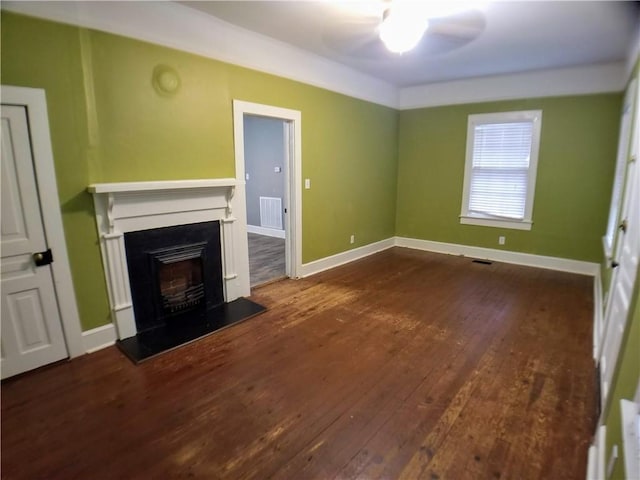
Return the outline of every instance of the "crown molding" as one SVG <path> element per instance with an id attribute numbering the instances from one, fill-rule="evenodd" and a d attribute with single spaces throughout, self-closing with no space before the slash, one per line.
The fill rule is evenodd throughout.
<path id="1" fill-rule="evenodd" d="M 473 78 L 404 88 L 399 90 L 399 103 L 397 108 L 404 110 L 428 107 L 528 98 L 591 94 L 623 91 L 625 84 L 625 62 L 566 68 L 496 76 Z"/>
<path id="2" fill-rule="evenodd" d="M 238 27 L 206 14 L 174 2 L 28 2 L 6 1 L 1 3 L 3 10 L 120 35 L 176 49 L 286 78 L 385 106 L 397 108 L 397 89 L 392 85 L 322 57 L 254 32 Z"/>

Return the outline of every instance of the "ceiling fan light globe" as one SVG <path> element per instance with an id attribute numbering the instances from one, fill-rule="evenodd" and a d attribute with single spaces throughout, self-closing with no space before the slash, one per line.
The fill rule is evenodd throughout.
<path id="1" fill-rule="evenodd" d="M 394 53 L 404 53 L 414 48 L 420 41 L 428 27 L 428 23 L 426 20 L 405 15 L 395 15 L 392 13 L 386 17 L 380 26 L 379 31 L 380 38 L 388 50 Z"/>

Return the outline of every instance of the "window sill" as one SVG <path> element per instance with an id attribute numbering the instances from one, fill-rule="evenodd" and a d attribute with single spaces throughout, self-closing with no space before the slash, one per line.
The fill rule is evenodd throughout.
<path id="1" fill-rule="evenodd" d="M 460 223 L 462 224 L 482 226 L 513 229 L 524 230 L 530 231 L 532 227 L 532 222 L 527 220 L 505 220 L 493 218 L 486 218 L 475 216 L 470 216 L 460 215 Z"/>

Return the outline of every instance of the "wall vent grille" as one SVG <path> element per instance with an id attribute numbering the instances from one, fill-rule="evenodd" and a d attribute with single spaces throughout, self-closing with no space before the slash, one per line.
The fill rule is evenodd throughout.
<path id="1" fill-rule="evenodd" d="M 260 226 L 262 227 L 283 230 L 282 213 L 282 199 L 275 197 L 264 197 L 260 196 Z"/>

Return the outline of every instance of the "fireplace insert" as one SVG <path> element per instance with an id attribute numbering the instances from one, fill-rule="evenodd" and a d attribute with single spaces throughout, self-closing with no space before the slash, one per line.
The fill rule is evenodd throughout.
<path id="1" fill-rule="evenodd" d="M 137 330 L 140 333 L 159 327 L 179 327 L 186 323 L 206 322 L 212 311 L 224 302 L 222 275 L 222 262 L 220 240 L 220 223 L 215 221 L 131 232 L 125 234 L 125 244 L 131 290 Z"/>

